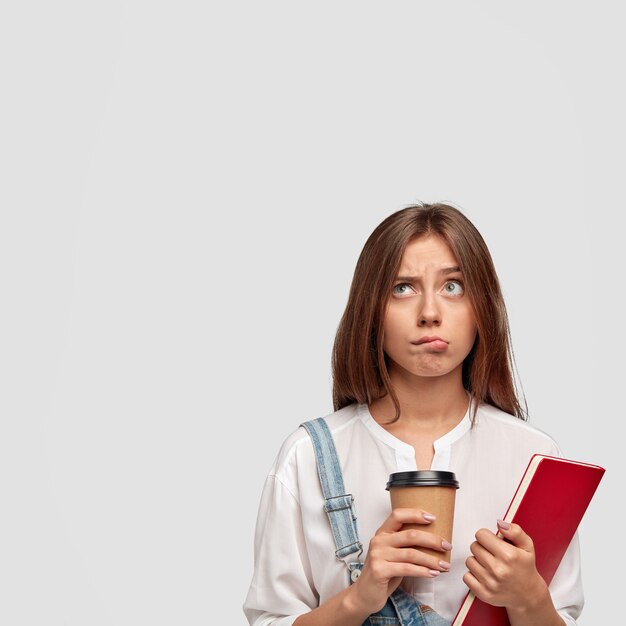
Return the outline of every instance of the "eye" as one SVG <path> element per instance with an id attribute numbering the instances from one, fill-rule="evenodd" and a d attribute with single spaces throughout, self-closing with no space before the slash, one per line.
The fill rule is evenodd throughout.
<path id="1" fill-rule="evenodd" d="M 409 293 L 408 289 L 413 287 L 408 283 L 399 283 L 393 287 L 392 293 L 397 296 L 401 296 L 406 294 Z"/>
<path id="2" fill-rule="evenodd" d="M 446 283 L 444 289 L 448 294 L 456 296 L 464 294 L 464 290 L 463 283 L 459 280 L 451 280 Z M 460 289 L 454 289 L 454 285 L 460 287 Z"/>

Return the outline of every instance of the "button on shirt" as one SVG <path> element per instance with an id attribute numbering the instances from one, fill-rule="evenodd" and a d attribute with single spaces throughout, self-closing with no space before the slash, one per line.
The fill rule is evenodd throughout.
<path id="1" fill-rule="evenodd" d="M 324 503 L 311 440 L 303 428 L 298 428 L 283 444 L 266 480 L 261 498 L 255 534 L 255 565 L 253 577 L 243 609 L 250 624 L 256 626 L 290 626 L 299 615 L 309 612 L 348 586 L 348 569 L 334 557 L 335 547 Z M 472 402 L 456 427 L 434 442 L 434 457 L 430 469 L 454 471 L 461 487 L 456 492 L 455 517 L 452 541 L 451 570 L 435 578 L 404 578 L 403 587 L 446 619 L 453 620 L 468 590 L 462 578 L 467 571 L 465 563 L 477 530 L 486 528 L 496 532 L 496 519 L 503 517 L 532 455 L 536 453 L 562 457 L 557 444 L 547 434 L 523 421 L 488 404 L 479 404 L 475 425 L 471 427 Z M 389 494 L 384 487 L 391 473 L 416 470 L 415 449 L 388 432 L 373 419 L 366 404 L 353 404 L 326 416 L 337 450 L 343 472 L 346 490 L 354 495 L 359 535 L 364 547 L 363 561 L 370 541 L 391 510 Z M 576 533 L 549 587 L 555 608 L 567 626 L 574 626 L 583 606 L 578 536 Z M 356 554 L 348 556 L 347 561 L 356 560 Z"/>

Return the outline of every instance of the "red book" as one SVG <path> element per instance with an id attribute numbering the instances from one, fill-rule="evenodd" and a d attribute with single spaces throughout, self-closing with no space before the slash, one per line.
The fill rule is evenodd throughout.
<path id="1" fill-rule="evenodd" d="M 598 466 L 561 458 L 535 454 L 531 459 L 503 520 L 518 524 L 532 538 L 535 550 L 537 571 L 549 586 L 606 469 Z M 505 608 L 488 605 L 469 591 L 451 626 L 511 626 Z"/>

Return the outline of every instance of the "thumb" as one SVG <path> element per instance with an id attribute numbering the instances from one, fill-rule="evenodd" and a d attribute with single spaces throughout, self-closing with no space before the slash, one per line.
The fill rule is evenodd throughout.
<path id="1" fill-rule="evenodd" d="M 528 552 L 534 552 L 534 547 L 533 542 L 530 536 L 524 532 L 522 528 L 517 524 L 505 522 L 505 521 L 498 519 L 497 522 L 498 528 L 504 539 L 508 541 L 517 547 Z"/>

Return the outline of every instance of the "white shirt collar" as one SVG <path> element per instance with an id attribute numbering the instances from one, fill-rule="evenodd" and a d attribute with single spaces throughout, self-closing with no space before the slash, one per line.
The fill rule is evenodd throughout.
<path id="1" fill-rule="evenodd" d="M 416 469 L 415 450 L 411 445 L 399 439 L 385 429 L 372 417 L 367 404 L 358 404 L 357 410 L 363 423 L 372 433 L 378 439 L 395 450 L 397 459 L 398 471 L 411 471 Z M 455 427 L 433 442 L 435 454 L 430 469 L 447 470 L 449 466 L 451 445 L 465 434 L 471 428 L 471 421 L 470 416 L 473 404 L 471 394 L 465 390 L 470 400 L 467 411 L 461 420 Z"/>

